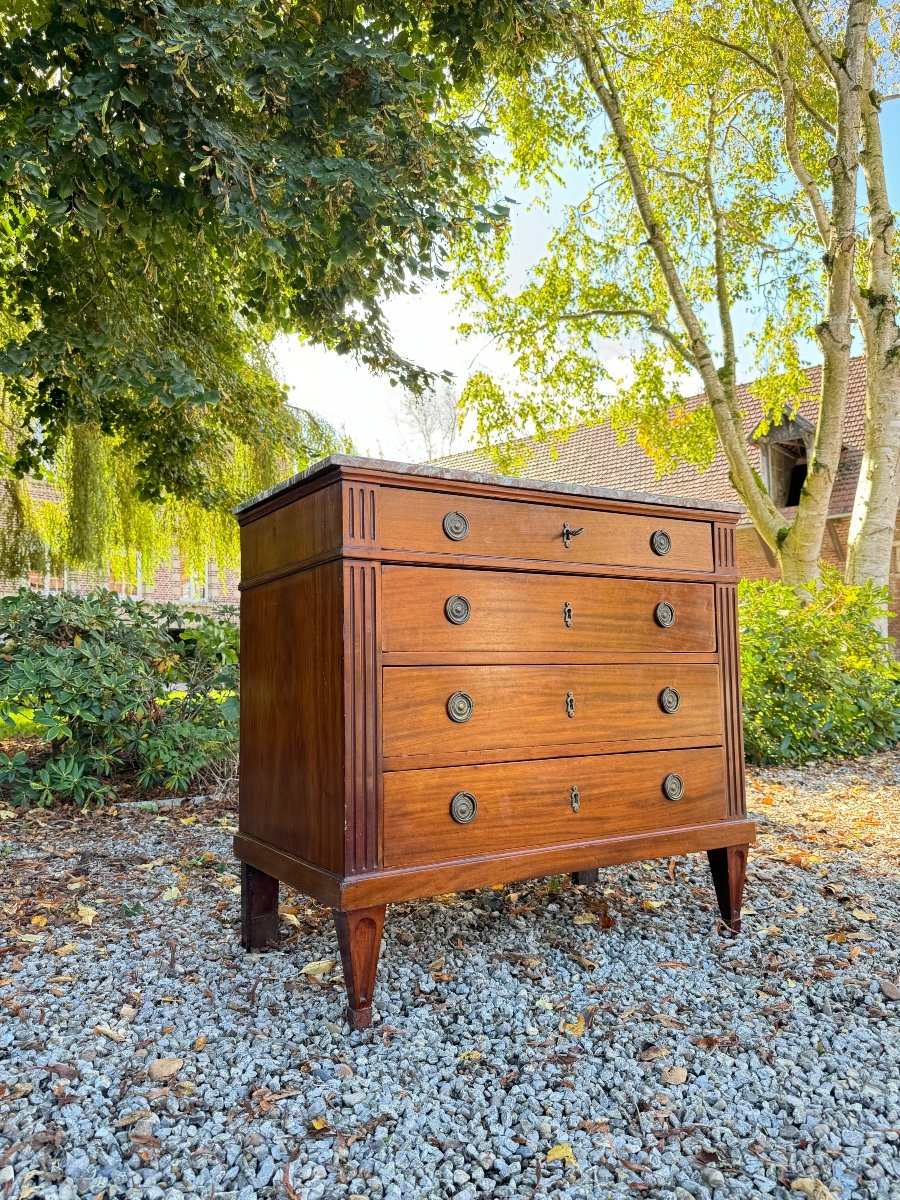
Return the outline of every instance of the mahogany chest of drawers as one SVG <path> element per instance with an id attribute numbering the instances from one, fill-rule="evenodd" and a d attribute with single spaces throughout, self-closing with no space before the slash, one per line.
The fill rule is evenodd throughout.
<path id="1" fill-rule="evenodd" d="M 745 814 L 734 556 L 735 507 L 333 456 L 242 506 L 240 822 L 234 850 L 242 863 L 242 941 L 250 949 L 277 943 L 279 879 L 333 907 L 353 1027 L 368 1026 L 385 909 L 390 902 L 568 871 L 587 883 L 601 865 L 706 850 L 725 928 L 737 933 L 748 845 L 756 835 Z"/>

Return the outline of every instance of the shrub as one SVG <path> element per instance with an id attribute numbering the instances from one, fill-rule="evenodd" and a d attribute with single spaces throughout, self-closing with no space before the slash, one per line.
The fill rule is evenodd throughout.
<path id="1" fill-rule="evenodd" d="M 14 755 L 0 754 L 0 782 L 11 790 L 16 801 L 47 805 L 55 799 L 69 799 L 80 805 L 103 801 L 115 793 L 112 778 L 126 772 L 140 789 L 184 790 L 206 767 L 236 753 L 238 700 L 237 629 L 232 623 L 175 607 L 125 600 L 102 589 L 83 597 L 67 594 L 45 596 L 24 590 L 0 601 L 0 717 L 12 731 L 28 717 L 46 744 L 42 762 L 22 749 Z"/>
<path id="2" fill-rule="evenodd" d="M 826 568 L 821 581 L 802 598 L 783 583 L 764 581 L 743 582 L 740 586 L 741 657 L 743 672 L 744 731 L 747 758 L 758 763 L 807 762 L 816 759 L 868 753 L 900 741 L 900 669 L 891 654 L 891 643 L 877 632 L 876 621 L 885 615 L 887 593 L 872 586 L 847 587 L 833 568 Z"/>

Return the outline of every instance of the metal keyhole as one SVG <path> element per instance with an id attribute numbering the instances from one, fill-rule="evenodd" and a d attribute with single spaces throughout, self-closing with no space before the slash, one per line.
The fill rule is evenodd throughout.
<path id="1" fill-rule="evenodd" d="M 580 527 L 576 529 L 572 529 L 566 521 L 562 528 L 562 536 L 565 548 L 570 549 L 571 539 L 578 536 L 584 532 L 584 527 Z"/>
<path id="2" fill-rule="evenodd" d="M 573 621 L 573 612 L 571 604 L 565 601 L 563 610 L 564 614 L 564 620 L 566 627 L 572 627 Z"/>
<path id="3" fill-rule="evenodd" d="M 577 785 L 573 785 L 570 791 L 570 801 L 573 812 L 578 813 L 580 809 L 580 805 L 581 799 L 579 789 Z"/>
<path id="4" fill-rule="evenodd" d="M 573 718 L 575 714 L 575 699 L 573 691 L 569 691 L 566 695 L 565 705 L 568 718 Z"/>

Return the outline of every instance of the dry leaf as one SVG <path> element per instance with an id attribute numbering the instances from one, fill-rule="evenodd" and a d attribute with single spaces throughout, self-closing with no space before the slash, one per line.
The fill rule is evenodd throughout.
<path id="1" fill-rule="evenodd" d="M 112 1028 L 107 1024 L 101 1024 L 94 1027 L 93 1033 L 102 1036 L 121 1044 L 126 1040 L 125 1035 Z"/>
<path id="2" fill-rule="evenodd" d="M 64 957 L 78 950 L 78 943 L 67 943 L 55 949 L 52 953 L 57 956 Z"/>
<path id="3" fill-rule="evenodd" d="M 560 1031 L 570 1034 L 573 1038 L 578 1038 L 582 1036 L 585 1030 L 585 1017 L 581 1013 L 574 1022 L 561 1021 L 559 1027 Z"/>
<path id="4" fill-rule="evenodd" d="M 321 1131 L 327 1128 L 328 1124 L 326 1119 L 323 1117 L 314 1117 L 311 1122 L 312 1128 L 317 1131 Z"/>
<path id="5" fill-rule="evenodd" d="M 181 893 L 180 889 L 176 886 L 173 885 L 164 891 L 161 895 L 160 899 L 164 901 L 171 901 L 180 897 Z"/>
<path id="6" fill-rule="evenodd" d="M 42 915 L 37 915 L 31 918 L 30 924 L 41 928 L 47 925 L 47 917 Z"/>
<path id="7" fill-rule="evenodd" d="M 852 910 L 852 915 L 855 919 L 866 922 L 878 920 L 876 914 L 859 909 Z"/>
<path id="8" fill-rule="evenodd" d="M 661 1082 L 665 1085 L 675 1085 L 684 1084 L 687 1080 L 687 1070 L 683 1067 L 668 1067 L 661 1072 Z"/>
<path id="9" fill-rule="evenodd" d="M 549 1150 L 546 1156 L 546 1162 L 562 1161 L 567 1167 L 577 1167 L 577 1160 L 569 1143 L 558 1143 Z"/>
<path id="10" fill-rule="evenodd" d="M 79 904 L 77 910 L 78 920 L 90 927 L 98 915 L 98 911 L 90 906 Z"/>
<path id="11" fill-rule="evenodd" d="M 900 1001 L 900 986 L 893 982 L 888 980 L 882 980 L 880 983 L 881 990 L 884 996 L 889 999 L 895 1001 Z"/>
<path id="12" fill-rule="evenodd" d="M 184 1060 L 180 1058 L 163 1058 L 152 1061 L 148 1069 L 148 1073 L 151 1080 L 155 1082 L 163 1081 L 174 1077 L 184 1065 Z"/>
<path id="13" fill-rule="evenodd" d="M 590 912 L 582 913 L 575 916 L 573 922 L 576 925 L 580 926 L 597 923 L 598 919 L 597 915 Z"/>
<path id="14" fill-rule="evenodd" d="M 119 1016 L 124 1020 L 130 1022 L 134 1019 L 137 1014 L 137 1010 L 133 1006 L 126 1003 L 121 1006 Z"/>
<path id="15" fill-rule="evenodd" d="M 812 1200 L 835 1200 L 832 1192 L 820 1181 L 813 1178 L 806 1177 L 793 1180 L 791 1184 L 791 1191 L 800 1192 L 812 1198 Z"/>
<path id="16" fill-rule="evenodd" d="M 473 1050 L 467 1050 L 462 1052 L 459 1057 L 461 1061 L 476 1061 L 481 1059 L 482 1055 L 480 1051 L 472 1049 Z"/>
<path id="17" fill-rule="evenodd" d="M 667 901 L 664 899 L 657 900 L 651 899 L 645 899 L 643 902 L 643 907 L 648 910 L 653 910 L 658 909 L 666 905 Z"/>
<path id="18" fill-rule="evenodd" d="M 662 961 L 657 964 L 658 967 L 672 969 L 691 969 L 692 964 L 682 961 Z"/>
<path id="19" fill-rule="evenodd" d="M 124 1116 L 117 1121 L 113 1123 L 113 1128 L 118 1129 L 124 1128 L 146 1118 L 151 1118 L 153 1115 L 150 1109 L 145 1108 L 136 1110 Z"/>
<path id="20" fill-rule="evenodd" d="M 300 974 L 318 979 L 320 979 L 331 972 L 335 965 L 336 960 L 328 959 L 323 960 L 318 960 L 308 963 L 301 969 Z"/>
<path id="21" fill-rule="evenodd" d="M 207 1043 L 207 1037 L 203 1035 L 199 1035 L 195 1040 L 194 1044 L 194 1048 L 196 1051 L 200 1051 L 204 1048 Z"/>
<path id="22" fill-rule="evenodd" d="M 638 1060 L 645 1062 L 649 1061 L 669 1055 L 672 1052 L 670 1048 L 650 1044 L 645 1047 L 638 1056 Z"/>

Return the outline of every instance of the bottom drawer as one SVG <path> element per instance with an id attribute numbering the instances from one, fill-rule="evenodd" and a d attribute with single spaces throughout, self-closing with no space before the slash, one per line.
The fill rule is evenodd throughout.
<path id="1" fill-rule="evenodd" d="M 673 751 L 661 751 L 418 770 L 389 773 L 384 778 L 384 866 L 389 867 L 413 866 L 642 833 L 721 821 L 725 816 L 725 765 L 722 747 Z"/>

